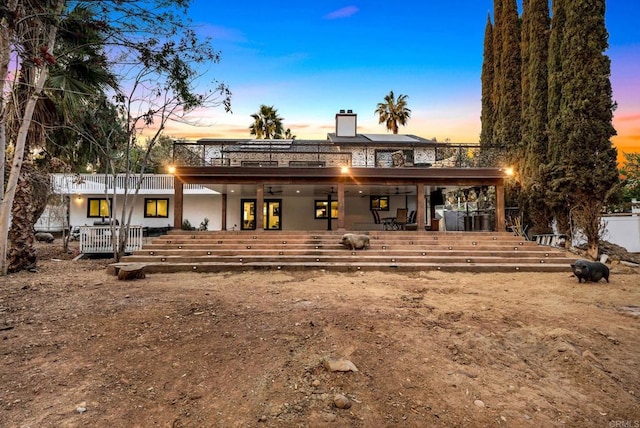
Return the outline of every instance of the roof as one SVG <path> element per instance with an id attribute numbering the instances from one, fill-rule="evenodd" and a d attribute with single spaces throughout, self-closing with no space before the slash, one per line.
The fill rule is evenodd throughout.
<path id="1" fill-rule="evenodd" d="M 429 144 L 436 144 L 438 142 L 410 134 L 358 134 L 354 137 L 340 137 L 333 133 L 328 133 L 328 140 L 339 145 L 374 145 L 378 146 L 383 145 L 392 145 L 396 147 L 399 145 L 404 145 L 411 146 Z"/>

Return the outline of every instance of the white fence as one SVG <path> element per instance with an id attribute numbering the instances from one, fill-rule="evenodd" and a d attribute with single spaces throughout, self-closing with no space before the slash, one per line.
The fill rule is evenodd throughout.
<path id="1" fill-rule="evenodd" d="M 124 194 L 126 188 L 128 194 L 133 194 L 138 184 L 140 184 L 140 194 L 173 194 L 174 190 L 174 176 L 170 174 L 145 174 L 141 177 L 137 175 L 126 176 L 125 174 L 112 175 L 98 174 L 63 174 L 58 173 L 50 175 L 55 194 L 106 194 L 110 194 L 114 192 L 118 194 Z M 184 193 L 196 193 L 214 194 L 218 193 L 199 184 L 184 184 Z"/>
<path id="2" fill-rule="evenodd" d="M 114 251 L 111 226 L 80 226 L 80 252 L 84 254 L 108 254 Z M 130 226 L 125 252 L 129 253 L 142 248 L 143 240 L 143 226 Z M 115 235 L 117 241 L 120 231 L 120 226 L 115 226 Z"/>

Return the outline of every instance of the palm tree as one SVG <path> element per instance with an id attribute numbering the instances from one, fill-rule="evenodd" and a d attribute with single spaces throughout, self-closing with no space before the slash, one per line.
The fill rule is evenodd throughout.
<path id="1" fill-rule="evenodd" d="M 31 148 L 35 148 L 60 152 L 63 145 L 73 146 L 78 138 L 68 138 L 70 133 L 59 132 L 66 124 L 71 123 L 85 110 L 88 103 L 108 87 L 115 88 L 115 78 L 108 70 L 105 56 L 102 52 L 103 40 L 101 33 L 92 24 L 95 11 L 83 5 L 77 5 L 60 24 L 56 47 L 61 53 L 56 59 L 44 57 L 44 60 L 51 62 L 47 87 L 36 105 L 33 115 L 34 121 L 29 130 L 29 136 L 25 145 L 25 153 L 29 153 Z M 9 235 L 11 246 L 7 253 L 8 271 L 13 272 L 35 268 L 36 260 L 33 231 L 34 224 L 46 205 L 46 185 L 43 191 L 37 178 L 41 175 L 30 159 L 25 158 L 16 188 L 12 209 L 13 220 Z M 37 71 L 27 63 L 23 63 L 19 83 L 16 90 L 14 103 L 18 104 L 30 95 L 26 76 Z M 38 52 L 39 45 L 24 43 L 29 52 Z M 12 126 L 17 127 L 20 122 L 18 117 L 12 117 Z M 36 193 L 44 196 L 39 198 L 33 197 Z"/>
<path id="2" fill-rule="evenodd" d="M 390 91 L 389 94 L 384 97 L 384 103 L 378 103 L 375 113 L 379 115 L 379 124 L 385 123 L 387 130 L 389 130 L 396 134 L 398 133 L 398 124 L 405 126 L 411 114 L 411 110 L 407 106 L 407 101 L 408 96 L 400 94 L 396 100 L 393 91 Z"/>
<path id="3" fill-rule="evenodd" d="M 251 136 L 254 135 L 259 139 L 264 139 L 281 138 L 283 131 L 283 126 L 282 124 L 283 118 L 279 117 L 276 109 L 272 106 L 268 106 L 263 104 L 260 107 L 258 112 L 251 115 L 254 120 L 253 124 L 249 126 Z"/>

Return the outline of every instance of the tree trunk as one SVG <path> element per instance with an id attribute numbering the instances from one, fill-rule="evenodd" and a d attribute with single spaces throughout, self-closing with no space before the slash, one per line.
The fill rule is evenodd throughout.
<path id="1" fill-rule="evenodd" d="M 32 169 L 29 165 L 23 165 L 19 177 L 12 210 L 13 220 L 11 228 L 9 232 L 9 239 L 11 243 L 11 247 L 8 253 L 8 272 L 17 272 L 23 270 L 35 270 L 36 266 L 36 258 L 35 241 L 33 229 L 34 221 L 34 208 L 31 195 L 31 189 L 30 180 Z"/>

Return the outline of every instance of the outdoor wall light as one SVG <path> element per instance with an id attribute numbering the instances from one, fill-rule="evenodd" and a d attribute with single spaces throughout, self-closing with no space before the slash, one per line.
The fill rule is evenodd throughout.
<path id="1" fill-rule="evenodd" d="M 512 167 L 508 167 L 503 169 L 504 173 L 508 176 L 512 176 L 514 175 L 514 171 Z"/>
<path id="2" fill-rule="evenodd" d="M 341 169 L 342 174 L 346 174 L 350 171 L 349 170 L 348 166 L 343 166 Z"/>
<path id="3" fill-rule="evenodd" d="M 170 175 L 171 174 L 175 174 L 176 171 L 176 167 L 172 165 L 169 165 L 167 169 Z"/>

